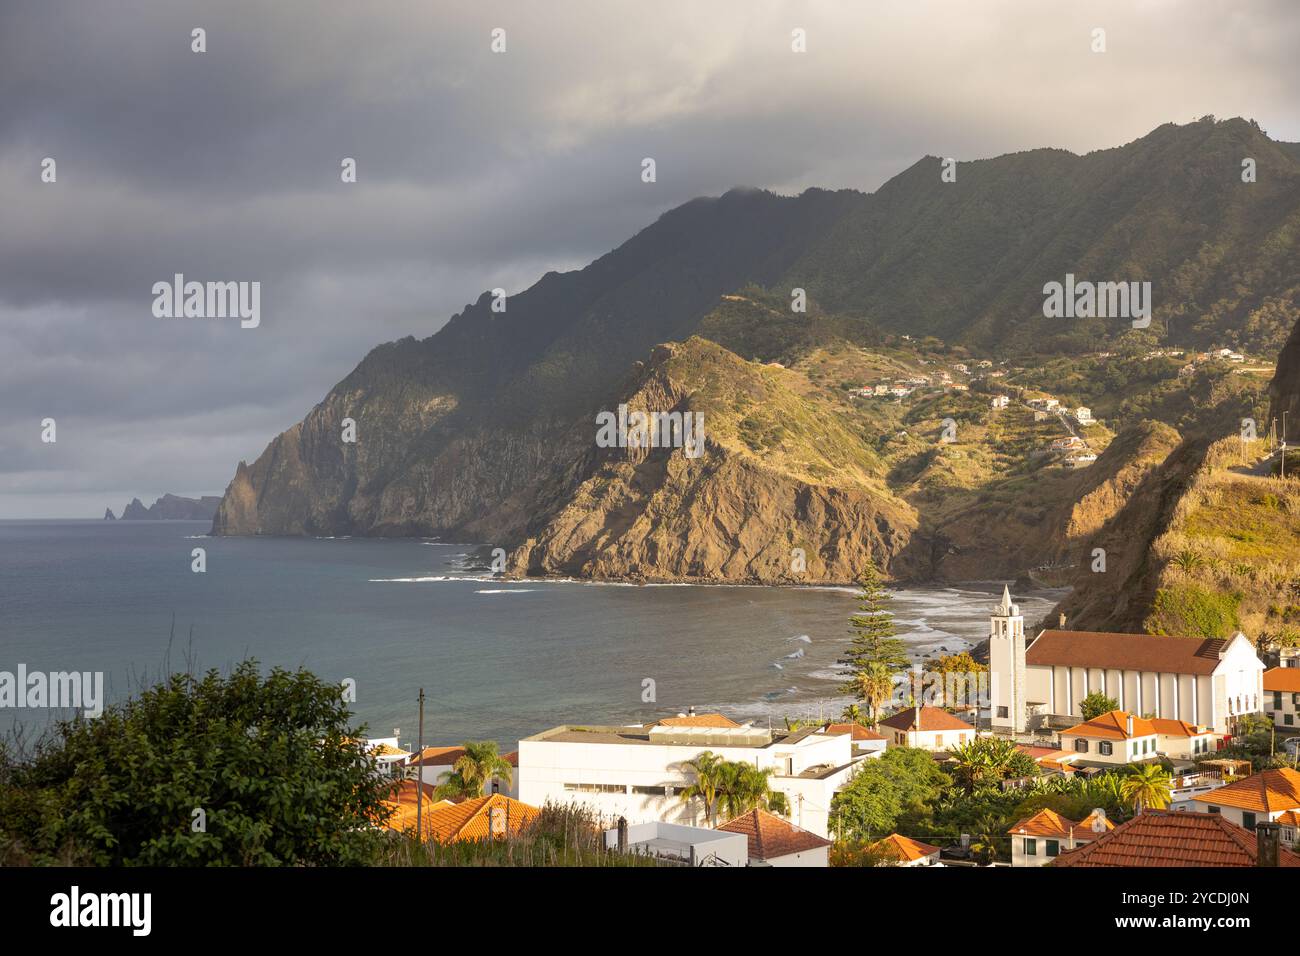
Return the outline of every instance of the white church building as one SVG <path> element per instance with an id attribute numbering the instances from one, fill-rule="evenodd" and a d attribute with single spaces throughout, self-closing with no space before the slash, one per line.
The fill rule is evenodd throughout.
<path id="1" fill-rule="evenodd" d="M 989 659 L 992 728 L 996 731 L 1016 733 L 1039 728 L 1052 716 L 1081 719 L 1080 701 L 1096 690 L 1117 701 L 1119 709 L 1136 714 L 1206 726 L 1219 733 L 1233 734 L 1239 717 L 1262 711 L 1264 666 L 1248 638 L 1240 632 L 1225 640 L 1044 629 L 1034 640 L 1026 642 L 1023 617 L 1005 586 L 1002 600 L 991 615 Z"/>

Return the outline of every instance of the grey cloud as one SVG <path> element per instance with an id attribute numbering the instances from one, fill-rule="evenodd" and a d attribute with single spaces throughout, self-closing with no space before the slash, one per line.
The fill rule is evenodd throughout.
<path id="1" fill-rule="evenodd" d="M 0 458 L 0 517 L 99 513 L 123 494 L 220 492 L 240 458 L 254 458 L 276 432 L 295 422 L 376 343 L 405 335 L 427 336 L 488 287 L 524 288 L 549 269 L 578 268 L 685 200 L 743 184 L 793 192 L 813 185 L 873 189 L 926 153 L 970 159 L 1045 145 L 1083 151 L 1119 145 L 1166 121 L 1208 114 L 1254 116 L 1278 139 L 1299 139 L 1300 13 L 1285 0 L 1225 10 L 1201 3 L 882 2 L 865 3 L 513 2 L 461 4 L 257 2 L 91 3 L 15 0 L 0 5 Z M 262 281 L 263 327 L 153 319 L 150 286 L 178 271 L 194 278 Z M 34 445 L 44 415 L 60 418 L 59 448 Z M 343 156 L 359 160 L 360 183 L 347 187 L 338 180 Z M 643 156 L 656 158 L 660 182 L 648 187 L 638 179 Z M 57 158 L 58 185 L 38 183 L 41 157 Z M 1107 28 L 1108 53 L 1087 52 L 1091 27 Z M 508 53 L 489 53 L 489 30 L 507 28 Z M 790 29 L 807 29 L 809 53 L 790 54 Z M 190 28 L 208 30 L 208 53 L 190 53 Z"/>

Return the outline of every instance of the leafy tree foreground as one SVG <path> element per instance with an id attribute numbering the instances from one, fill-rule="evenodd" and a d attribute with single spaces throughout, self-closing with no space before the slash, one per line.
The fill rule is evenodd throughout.
<path id="1" fill-rule="evenodd" d="M 256 661 L 244 661 L 225 676 L 214 670 L 202 675 L 174 674 L 93 720 L 80 717 L 58 723 L 24 755 L 0 743 L 0 864 L 179 865 L 360 865 L 374 860 L 384 836 L 373 825 L 386 817 L 382 801 L 391 785 L 376 774 L 339 689 L 306 671 L 273 670 L 263 678 Z"/>

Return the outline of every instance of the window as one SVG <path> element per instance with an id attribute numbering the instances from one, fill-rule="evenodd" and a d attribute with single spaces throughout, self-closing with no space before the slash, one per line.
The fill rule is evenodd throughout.
<path id="1" fill-rule="evenodd" d="M 1046 842 L 1046 855 L 1049 857 L 1056 857 L 1059 853 L 1059 840 L 1049 839 Z"/>
<path id="2" fill-rule="evenodd" d="M 626 793 L 626 785 L 604 784 L 564 783 L 564 789 L 569 792 L 602 793 Z"/>
<path id="3" fill-rule="evenodd" d="M 1033 856 L 1037 855 L 1037 839 L 1027 838 L 1024 841 L 1024 851 L 1025 855 Z"/>
<path id="4" fill-rule="evenodd" d="M 1292 714 L 1288 713 L 1284 715 L 1284 725 L 1290 726 L 1294 724 L 1294 715 Z"/>
<path id="5" fill-rule="evenodd" d="M 1075 745 L 1075 750 L 1081 753 L 1087 753 L 1089 748 L 1089 741 L 1083 738 L 1076 738 Z"/>
<path id="6" fill-rule="evenodd" d="M 939 748 L 943 747 L 943 736 L 940 732 L 935 735 L 935 747 Z"/>
<path id="7" fill-rule="evenodd" d="M 1245 829 L 1250 830 L 1255 830 L 1257 823 L 1257 817 L 1255 813 L 1247 811 L 1243 811 L 1242 818 L 1242 824 Z"/>
<path id="8" fill-rule="evenodd" d="M 652 796 L 666 796 L 668 787 L 662 785 L 654 786 L 633 785 L 631 789 L 633 794 Z"/>
<path id="9" fill-rule="evenodd" d="M 1113 753 L 1113 746 L 1111 742 L 1107 741 L 1101 741 L 1098 745 L 1098 754 L 1108 756 Z"/>
<path id="10" fill-rule="evenodd" d="M 1273 691 L 1273 709 L 1279 710 L 1282 709 L 1282 691 Z"/>
<path id="11" fill-rule="evenodd" d="M 1009 708 L 1005 706 L 998 706 L 998 718 L 1005 718 L 1009 717 Z"/>

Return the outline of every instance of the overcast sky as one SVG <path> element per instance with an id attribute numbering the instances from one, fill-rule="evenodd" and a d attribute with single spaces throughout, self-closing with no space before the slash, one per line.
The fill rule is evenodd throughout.
<path id="1" fill-rule="evenodd" d="M 683 201 L 743 184 L 793 193 L 812 185 L 872 190 L 925 154 L 972 159 L 1047 145 L 1082 152 L 1127 143 L 1162 123 L 1206 115 L 1254 117 L 1274 138 L 1300 141 L 1300 5 L 1290 0 L 1233 4 L 1131 0 L 1116 2 L 849 0 L 843 2 L 514 0 L 510 2 L 240 2 L 3 0 L 0 4 L 0 518 L 98 516 L 136 496 L 221 494 L 240 459 L 254 460 L 273 436 L 301 418 L 373 345 L 406 335 L 427 336 L 487 288 L 524 289 L 547 270 L 579 268 Z M 242 330 L 237 320 L 154 318 L 151 286 L 180 272 L 193 279 L 261 281 L 261 327 Z M 342 158 L 358 160 L 358 183 L 340 182 Z M 41 443 L 41 419 L 57 420 L 57 443 Z M 658 182 L 641 182 L 642 158 L 656 158 Z M 57 183 L 41 183 L 43 158 L 56 159 Z M 207 52 L 191 52 L 192 28 L 206 29 Z M 806 30 L 807 53 L 791 53 L 792 29 Z M 1106 53 L 1091 53 L 1093 27 L 1106 29 Z M 491 52 L 491 31 L 505 29 L 506 53 Z"/>

